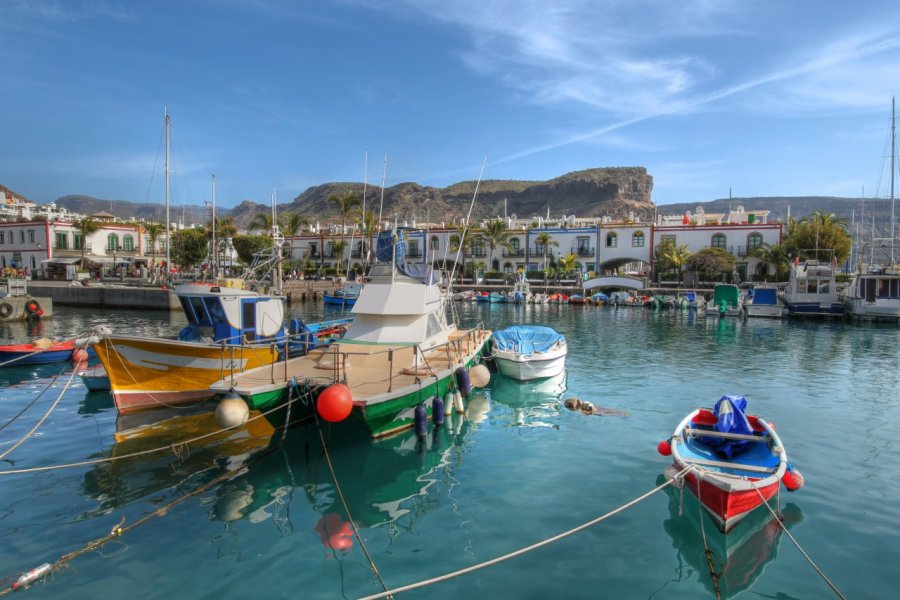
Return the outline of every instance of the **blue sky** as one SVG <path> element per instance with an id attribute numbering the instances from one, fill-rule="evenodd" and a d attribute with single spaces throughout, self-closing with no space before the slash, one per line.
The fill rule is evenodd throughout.
<path id="1" fill-rule="evenodd" d="M 163 201 L 162 139 L 164 106 L 172 117 L 173 202 L 201 203 L 210 197 L 210 174 L 216 173 L 218 204 L 230 207 L 246 199 L 267 203 L 274 189 L 283 204 L 314 184 L 364 180 L 364 153 L 368 152 L 368 181 L 380 184 L 387 154 L 387 186 L 408 180 L 437 187 L 476 177 L 486 156 L 485 179 L 548 179 L 571 171 L 600 166 L 645 166 L 654 178 L 653 200 L 659 204 L 751 196 L 804 195 L 887 196 L 890 101 L 900 87 L 900 1 L 666 0 L 336 0 L 332 1 L 198 0 L 119 2 L 108 0 L 0 0 L 0 183 L 40 203 L 68 194 L 140 201 Z"/>

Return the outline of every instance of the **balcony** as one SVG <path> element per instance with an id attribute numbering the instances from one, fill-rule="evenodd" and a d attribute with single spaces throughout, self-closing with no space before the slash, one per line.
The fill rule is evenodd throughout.
<path id="1" fill-rule="evenodd" d="M 577 247 L 579 248 L 574 248 L 570 251 L 579 257 L 593 257 L 595 254 L 595 248 L 587 247 Z"/>
<path id="2" fill-rule="evenodd" d="M 421 258 L 422 254 L 420 250 L 416 249 L 411 249 L 406 251 L 406 257 L 411 258 Z"/>
<path id="3" fill-rule="evenodd" d="M 516 258 L 525 256 L 525 248 L 519 248 L 517 249 L 503 249 L 502 253 L 502 257 L 507 258 Z"/>

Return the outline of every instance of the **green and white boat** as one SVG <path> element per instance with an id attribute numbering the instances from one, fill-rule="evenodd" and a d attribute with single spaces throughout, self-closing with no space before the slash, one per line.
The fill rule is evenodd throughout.
<path id="1" fill-rule="evenodd" d="M 329 347 L 315 350 L 304 356 L 235 374 L 211 385 L 213 392 L 224 394 L 234 391 L 242 397 L 251 410 L 271 411 L 268 417 L 276 427 L 284 426 L 287 410 L 271 410 L 301 397 L 305 402 L 290 402 L 290 424 L 311 417 L 316 398 L 328 385 L 344 383 L 352 394 L 352 419 L 362 420 L 373 437 L 381 437 L 413 426 L 415 406 L 423 402 L 430 418 L 434 396 L 443 398 L 456 381 L 455 372 L 461 367 L 470 367 L 480 362 L 492 332 L 479 327 L 465 330 L 458 329 L 448 313 L 452 310 L 451 293 L 440 284 L 430 267 L 402 263 L 402 252 L 389 246 L 386 252 L 387 263 L 378 263 L 373 266 L 352 310 L 353 322 L 343 338 Z M 387 244 L 392 244 L 389 232 L 382 232 Z M 379 238 L 379 250 L 384 243 Z"/>

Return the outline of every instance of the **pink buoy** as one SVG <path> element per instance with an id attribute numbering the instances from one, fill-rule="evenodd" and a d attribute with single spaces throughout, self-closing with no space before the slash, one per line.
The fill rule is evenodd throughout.
<path id="1" fill-rule="evenodd" d="M 316 406 L 320 416 L 327 421 L 332 422 L 339 422 L 344 420 L 350 415 L 353 405 L 352 398 L 352 394 L 349 388 L 343 384 L 332 384 L 325 389 L 318 397 Z"/>
<path id="2" fill-rule="evenodd" d="M 88 352 L 83 348 L 76 348 L 72 354 L 72 362 L 77 363 L 86 362 L 88 359 Z"/>

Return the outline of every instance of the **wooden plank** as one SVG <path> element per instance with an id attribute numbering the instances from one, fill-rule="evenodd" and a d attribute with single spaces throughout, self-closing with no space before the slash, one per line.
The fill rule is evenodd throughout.
<path id="1" fill-rule="evenodd" d="M 704 459 L 679 457 L 681 461 L 687 464 L 695 464 L 701 466 L 719 467 L 758 473 L 765 473 L 770 474 L 777 471 L 777 467 L 764 467 L 756 465 L 752 465 L 723 461 L 719 461 Z"/>
<path id="2" fill-rule="evenodd" d="M 699 437 L 706 436 L 715 437 L 738 440 L 756 441 L 757 442 L 763 441 L 767 442 L 771 440 L 771 437 L 766 434 L 760 436 L 747 434 L 740 434 L 724 432 L 720 432 L 712 430 L 701 430 L 693 428 L 687 428 L 684 430 L 690 437 Z"/>

